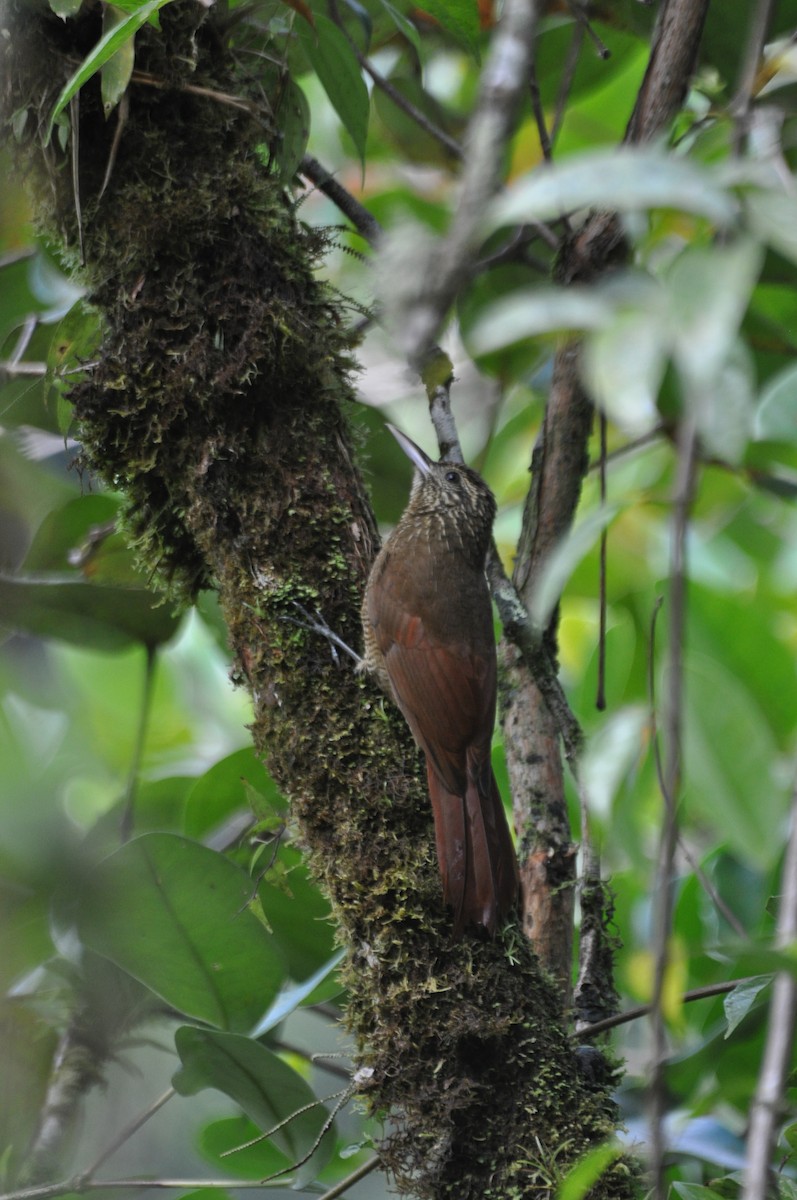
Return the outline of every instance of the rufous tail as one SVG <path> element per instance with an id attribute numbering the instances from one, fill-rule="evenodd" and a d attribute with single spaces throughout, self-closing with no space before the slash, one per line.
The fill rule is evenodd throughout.
<path id="1" fill-rule="evenodd" d="M 492 936 L 516 904 L 519 892 L 519 876 L 516 856 L 499 791 L 494 776 L 489 774 L 490 786 L 486 795 L 480 791 L 476 780 L 469 778 L 465 797 L 449 792 L 431 765 L 427 764 L 428 785 L 434 815 L 437 851 L 445 901 L 453 910 L 455 935 L 460 936 L 465 925 L 472 924 L 483 926 Z"/>

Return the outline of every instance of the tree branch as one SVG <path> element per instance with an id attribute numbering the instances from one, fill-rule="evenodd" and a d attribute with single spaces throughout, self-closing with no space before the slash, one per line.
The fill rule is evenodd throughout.
<path id="1" fill-rule="evenodd" d="M 742 1196 L 744 1200 L 765 1200 L 772 1192 L 771 1159 L 781 1118 L 784 1093 L 793 1053 L 793 1043 L 797 1005 L 797 980 L 791 971 L 782 971 L 775 976 L 766 1043 L 754 1100 L 751 1108 L 747 1144 L 747 1159 Z M 776 933 L 776 945 L 783 949 L 797 939 L 797 786 L 795 786 L 791 808 L 791 827 L 785 858 L 781 883 L 781 894 Z"/>
<path id="2" fill-rule="evenodd" d="M 486 204 L 500 185 L 504 150 L 511 132 L 520 99 L 528 87 L 532 48 L 538 13 L 536 0 L 508 0 L 493 39 L 483 71 L 478 101 L 468 131 L 460 199 L 448 234 L 435 248 L 429 262 L 415 264 L 418 276 L 412 299 L 402 314 L 400 336 L 407 359 L 420 370 L 438 335 L 442 322 L 459 288 L 468 275 Z"/>

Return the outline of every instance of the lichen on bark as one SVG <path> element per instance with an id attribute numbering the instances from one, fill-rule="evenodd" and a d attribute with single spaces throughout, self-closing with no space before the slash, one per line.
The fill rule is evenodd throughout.
<path id="1" fill-rule="evenodd" d="M 229 630 L 237 675 L 253 692 L 255 742 L 291 805 L 297 836 L 331 902 L 348 954 L 344 974 L 350 997 L 347 1019 L 372 1076 L 366 1093 L 374 1110 L 391 1112 L 393 1127 L 380 1152 L 404 1188 L 427 1197 L 518 1197 L 552 1192 L 563 1171 L 587 1148 L 611 1135 L 616 1115 L 607 1087 L 585 1083 L 563 1026 L 556 991 L 516 926 L 489 942 L 471 934 L 454 943 L 440 894 L 429 808 L 416 749 L 403 724 L 370 684 L 333 659 L 325 639 L 292 623 L 296 602 L 319 613 L 349 644 L 359 644 L 359 600 L 378 538 L 346 414 L 354 398 L 343 314 L 315 273 L 325 238 L 303 226 L 292 203 L 255 150 L 259 132 L 250 116 L 210 96 L 241 87 L 225 48 L 225 31 L 212 9 L 178 0 L 160 12 L 161 32 L 144 29 L 137 45 L 137 68 L 164 85 L 134 84 L 108 186 L 102 191 L 114 135 L 114 118 L 105 122 L 95 81 L 81 91 L 79 172 L 85 263 L 81 273 L 103 327 L 96 365 L 72 391 L 77 425 L 90 468 L 126 495 L 126 522 L 144 563 L 179 596 L 215 586 Z M 40 224 L 64 261 L 77 262 L 78 233 L 70 172 L 55 148 L 42 158 L 35 128 L 67 76 L 100 33 L 95 9 L 63 22 L 38 5 L 5 4 L 5 116 L 29 108 L 27 163 Z M 624 1197 L 633 1190 L 627 1165 L 618 1161 L 595 1189 L 596 1196 Z"/>

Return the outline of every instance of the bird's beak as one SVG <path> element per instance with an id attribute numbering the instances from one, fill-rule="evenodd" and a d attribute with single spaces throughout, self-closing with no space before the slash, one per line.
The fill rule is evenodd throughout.
<path id="1" fill-rule="evenodd" d="M 433 462 L 421 448 L 416 445 L 408 436 L 388 422 L 387 427 L 396 439 L 405 453 L 419 472 L 424 476 L 428 474 Z"/>

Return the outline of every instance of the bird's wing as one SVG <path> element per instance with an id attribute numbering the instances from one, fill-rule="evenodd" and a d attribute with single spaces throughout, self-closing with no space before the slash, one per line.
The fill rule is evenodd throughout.
<path id="1" fill-rule="evenodd" d="M 415 737 L 450 792 L 463 794 L 466 782 L 466 751 L 471 750 L 470 761 L 476 759 L 488 764 L 495 710 L 496 670 L 495 652 L 491 637 L 486 641 L 478 639 L 476 648 L 463 643 L 432 635 L 419 616 L 410 613 L 391 589 L 385 587 L 379 595 L 379 621 L 372 620 L 375 635 L 398 703 Z"/>

